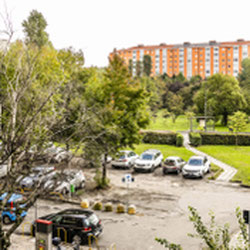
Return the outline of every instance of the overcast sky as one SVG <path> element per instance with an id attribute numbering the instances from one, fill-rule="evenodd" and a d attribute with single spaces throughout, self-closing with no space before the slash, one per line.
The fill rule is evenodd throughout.
<path id="1" fill-rule="evenodd" d="M 250 40 L 250 17 L 249 13 L 250 9 L 250 0 L 134 0 L 0 0 L 0 12 L 4 15 L 4 1 L 6 4 L 16 31 L 16 37 L 23 38 L 21 22 L 27 18 L 30 12 L 35 9 L 43 14 L 48 24 L 47 31 L 54 46 L 58 49 L 71 46 L 77 49 L 82 49 L 85 54 L 85 66 L 106 66 L 108 62 L 107 58 L 109 53 L 115 48 L 119 49 L 135 46 L 139 44 L 152 45 L 163 43 L 171 44 L 176 43 L 182 43 L 186 41 L 193 43 L 205 42 L 210 40 L 225 41 L 231 41 L 241 38 L 246 40 Z M 0 31 L 3 27 L 2 21 L 0 22 Z"/>

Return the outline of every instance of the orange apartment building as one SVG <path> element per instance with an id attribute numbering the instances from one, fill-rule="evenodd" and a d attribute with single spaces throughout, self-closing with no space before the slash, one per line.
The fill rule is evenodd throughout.
<path id="1" fill-rule="evenodd" d="M 191 78 L 192 76 L 199 75 L 203 78 L 208 77 L 216 73 L 228 74 L 236 77 L 241 70 L 241 61 L 250 56 L 250 41 L 245 41 L 242 39 L 238 40 L 233 42 L 222 42 L 210 41 L 207 43 L 193 44 L 188 42 L 182 43 L 184 44 L 169 45 L 163 43 L 159 45 L 151 46 L 138 45 L 137 47 L 133 47 L 126 49 L 117 50 L 116 52 L 125 60 L 127 65 L 131 59 L 133 66 L 133 74 L 135 74 L 135 69 L 136 61 L 142 61 L 144 55 L 150 55 L 152 62 L 152 75 L 164 74 L 165 73 L 171 76 L 179 74 L 180 72 L 187 78 Z M 110 53 L 111 58 L 114 53 Z"/>

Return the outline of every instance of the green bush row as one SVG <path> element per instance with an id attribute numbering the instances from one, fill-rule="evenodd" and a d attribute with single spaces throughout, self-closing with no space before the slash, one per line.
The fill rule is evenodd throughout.
<path id="1" fill-rule="evenodd" d="M 183 144 L 183 136 L 180 134 L 173 132 L 163 132 L 145 131 L 141 132 L 141 133 L 143 137 L 142 141 L 144 142 L 142 143 L 157 144 L 162 144 L 171 145 L 182 146 Z"/>
<path id="2" fill-rule="evenodd" d="M 236 135 L 237 137 L 237 145 L 248 146 L 250 145 L 250 134 L 238 134 L 238 135 L 230 133 L 213 133 L 209 132 L 209 133 L 204 132 L 200 132 L 201 139 L 202 143 L 202 145 L 236 145 Z"/>
<path id="3" fill-rule="evenodd" d="M 191 145 L 194 146 L 198 146 L 202 145 L 202 139 L 200 134 L 198 133 L 190 132 L 189 135 L 189 140 Z"/>

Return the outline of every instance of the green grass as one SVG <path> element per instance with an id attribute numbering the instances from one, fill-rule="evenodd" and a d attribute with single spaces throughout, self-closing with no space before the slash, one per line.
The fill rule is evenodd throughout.
<path id="1" fill-rule="evenodd" d="M 237 174 L 233 177 L 232 181 L 236 182 L 240 182 L 244 185 L 246 185 L 250 186 L 250 146 L 237 146 L 239 147 L 233 146 L 200 146 L 198 149 L 212 156 L 217 159 L 222 161 L 237 169 L 238 170 Z"/>
<path id="2" fill-rule="evenodd" d="M 186 161 L 194 154 L 183 147 L 179 147 L 167 145 L 151 144 L 142 144 L 135 146 L 135 147 L 134 151 L 138 154 L 140 154 L 146 150 L 149 149 L 157 149 L 161 151 L 164 157 L 164 159 L 169 156 L 178 156 L 182 158 Z"/>
<path id="3" fill-rule="evenodd" d="M 164 111 L 160 110 L 157 114 L 157 117 L 152 117 L 149 126 L 146 128 L 149 130 L 160 130 L 177 131 L 181 131 L 190 130 L 190 122 L 185 115 L 178 116 L 174 124 L 171 117 L 165 118 L 163 116 Z M 229 132 L 229 131 L 228 127 L 222 126 L 218 121 L 215 125 L 215 131 L 222 132 Z M 193 119 L 193 128 L 194 130 L 198 129 L 199 125 L 196 121 L 197 120 Z M 246 128 L 243 132 L 249 132 L 250 130 L 250 123 L 248 123 Z"/>

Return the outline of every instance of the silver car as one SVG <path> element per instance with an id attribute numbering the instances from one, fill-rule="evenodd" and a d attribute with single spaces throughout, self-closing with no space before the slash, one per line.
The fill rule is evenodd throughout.
<path id="1" fill-rule="evenodd" d="M 128 169 L 132 167 L 133 166 L 136 159 L 138 159 L 138 155 L 132 151 L 128 150 L 123 150 L 121 151 L 120 151 L 117 158 L 111 162 L 111 166 L 114 168 L 124 168 Z"/>
<path id="2" fill-rule="evenodd" d="M 163 164 L 163 174 L 171 173 L 173 172 L 179 174 L 182 170 L 183 166 L 187 163 L 180 157 L 176 156 L 170 156 L 166 158 Z"/>

